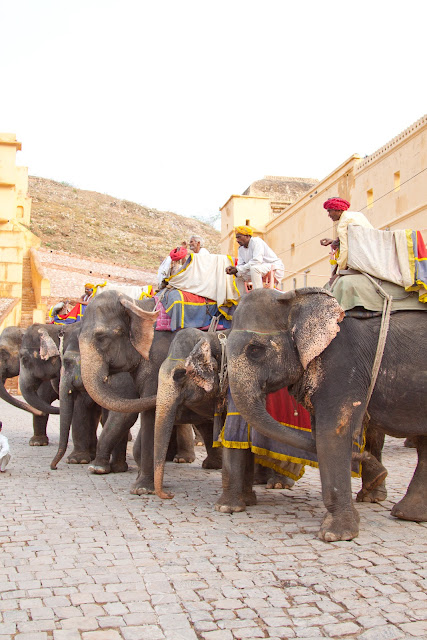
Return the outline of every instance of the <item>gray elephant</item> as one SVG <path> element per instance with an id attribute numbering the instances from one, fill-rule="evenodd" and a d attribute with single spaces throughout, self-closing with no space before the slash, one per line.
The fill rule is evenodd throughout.
<path id="1" fill-rule="evenodd" d="M 6 328 L 2 333 L 0 339 L 0 366 L 2 371 L 1 396 L 6 402 L 30 412 L 34 414 L 33 421 L 33 435 L 29 442 L 30 446 L 47 446 L 49 441 L 46 431 L 49 413 L 59 413 L 58 408 L 49 404 L 59 397 L 49 379 L 44 380 L 37 377 L 30 383 L 31 374 L 27 371 L 25 381 L 21 374 L 26 365 L 22 362 L 29 363 L 33 358 L 40 360 L 41 355 L 47 353 L 46 339 L 49 343 L 49 338 L 47 333 L 39 334 L 38 329 L 42 329 L 47 325 L 38 325 L 35 332 L 32 326 L 26 330 L 16 327 Z M 5 379 L 20 375 L 20 381 L 21 393 L 23 384 L 25 390 L 34 385 L 34 389 L 27 399 L 30 404 L 18 400 L 9 394 L 4 387 Z M 37 404 L 37 408 L 31 405 L 32 400 Z"/>
<path id="2" fill-rule="evenodd" d="M 235 314 L 227 346 L 230 386 L 238 411 L 261 433 L 301 449 L 317 453 L 322 486 L 322 495 L 327 511 L 318 536 L 325 541 L 350 540 L 358 535 L 359 517 L 352 501 L 350 475 L 353 437 L 361 432 L 364 415 L 368 408 L 372 428 L 399 438 L 416 437 L 418 457 L 418 464 L 405 496 L 391 511 L 395 517 L 419 522 L 427 520 L 427 431 L 425 402 L 427 347 L 427 327 L 425 311 L 398 312 L 392 316 L 382 361 L 375 387 L 367 408 L 367 396 L 378 341 L 380 318 L 358 319 L 347 317 L 333 296 L 325 290 L 313 288 L 297 290 L 283 294 L 273 290 L 256 290 L 243 297 Z M 293 394 L 312 414 L 314 436 L 290 429 L 275 421 L 265 410 L 265 394 L 287 385 Z"/>
<path id="3" fill-rule="evenodd" d="M 139 495 L 154 492 L 153 464 L 155 408 L 159 369 L 176 334 L 165 331 L 154 331 L 154 326 L 159 312 L 153 312 L 155 302 L 151 298 L 135 302 L 126 295 L 113 291 L 106 291 L 95 297 L 87 308 L 82 323 L 79 339 L 82 378 L 86 390 L 97 403 L 111 411 L 134 413 L 141 412 L 141 426 L 134 445 L 134 456 L 139 468 L 138 477 L 130 492 Z M 132 378 L 138 397 L 134 399 L 124 396 L 112 383 L 112 375 L 120 372 L 128 372 Z M 186 438 L 184 434 L 177 441 L 180 448 L 176 455 L 176 459 L 190 461 L 194 460 L 194 444 L 192 431 L 185 427 Z"/>
<path id="4" fill-rule="evenodd" d="M 217 333 L 207 333 L 194 328 L 189 328 L 179 331 L 170 346 L 167 356 L 159 369 L 159 379 L 156 408 L 154 451 L 154 479 L 156 494 L 162 498 L 169 498 L 173 496 L 163 491 L 163 479 L 167 448 L 174 425 L 189 423 L 195 424 L 201 434 L 207 450 L 207 456 L 202 464 L 203 468 L 219 469 L 222 465 L 221 449 L 213 448 L 213 424 L 215 408 L 219 392 L 219 378 L 218 373 L 221 363 L 221 346 Z"/>

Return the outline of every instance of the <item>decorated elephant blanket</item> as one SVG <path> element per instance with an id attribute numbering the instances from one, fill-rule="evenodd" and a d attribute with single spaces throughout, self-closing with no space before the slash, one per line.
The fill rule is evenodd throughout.
<path id="1" fill-rule="evenodd" d="M 226 274 L 225 270 L 227 266 L 234 265 L 234 261 L 230 256 L 213 254 L 191 254 L 189 258 L 181 270 L 167 280 L 170 286 L 179 290 L 191 293 L 206 299 L 216 302 L 219 311 L 225 318 L 230 319 L 230 309 L 238 303 L 240 295 L 236 286 L 234 277 Z"/>
<path id="2" fill-rule="evenodd" d="M 191 327 L 196 328 L 203 328 L 210 325 L 212 318 L 219 315 L 218 307 L 216 302 L 195 294 L 177 289 L 171 289 L 167 288 L 162 295 L 160 302 L 160 314 L 156 324 L 156 330 L 162 330 L 175 331 L 179 329 Z M 232 322 L 221 315 L 221 328 L 229 328 Z M 156 301 L 159 301 L 159 297 L 155 297 Z"/>
<path id="3" fill-rule="evenodd" d="M 48 315 L 48 324 L 55 324 L 62 325 L 71 324 L 81 320 L 85 312 L 86 306 L 78 302 L 67 314 L 54 314 L 53 310 L 54 307 L 51 308 Z"/>
<path id="4" fill-rule="evenodd" d="M 296 481 L 304 475 L 304 465 L 318 467 L 317 455 L 298 448 L 283 444 L 259 433 L 248 424 L 237 410 L 229 389 L 228 391 L 227 402 L 227 414 L 223 426 L 217 418 L 214 423 L 214 447 L 220 447 L 245 449 L 250 448 L 255 455 L 255 462 L 272 469 Z M 276 392 L 267 395 L 266 408 L 269 414 L 276 420 L 285 426 L 296 429 L 307 431 L 311 431 L 311 421 L 309 412 L 293 398 L 285 387 Z M 363 432 L 359 440 L 353 443 L 353 451 L 360 453 L 364 447 L 364 437 Z M 360 462 L 352 462 L 352 475 L 360 477 Z"/>

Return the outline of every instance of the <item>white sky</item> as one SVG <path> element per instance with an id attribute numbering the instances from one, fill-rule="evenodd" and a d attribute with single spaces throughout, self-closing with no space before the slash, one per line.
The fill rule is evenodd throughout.
<path id="1" fill-rule="evenodd" d="M 0 131 L 15 133 L 24 148 L 17 156 L 17 164 L 27 166 L 30 174 L 53 179 L 157 208 L 187 215 L 208 216 L 216 213 L 232 193 L 242 193 L 250 183 L 267 175 L 278 175 L 323 178 L 352 154 L 369 155 L 427 112 L 426 35 L 427 3 L 423 0 L 294 1 L 282 0 L 12 0 L 1 7 L 0 70 Z"/>

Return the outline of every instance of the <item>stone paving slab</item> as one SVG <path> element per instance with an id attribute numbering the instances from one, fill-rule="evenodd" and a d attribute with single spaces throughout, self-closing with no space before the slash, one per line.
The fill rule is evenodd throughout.
<path id="1" fill-rule="evenodd" d="M 427 638 L 427 525 L 394 520 L 388 512 L 404 493 L 415 467 L 416 451 L 404 448 L 401 440 L 386 439 L 385 463 L 389 470 L 388 500 L 380 505 L 357 504 L 361 519 L 361 535 L 351 542 L 323 543 L 315 537 L 323 514 L 318 470 L 309 468 L 292 490 L 270 491 L 257 486 L 258 505 L 239 515 L 216 514 L 213 507 L 221 488 L 221 472 L 201 469 L 204 449 L 198 448 L 196 462 L 191 465 L 166 465 L 166 486 L 176 494 L 172 501 L 161 501 L 155 496 L 131 496 L 128 490 L 136 475 L 136 466 L 128 449 L 129 473 L 96 477 L 88 473 L 87 466 L 60 463 L 56 472 L 48 467 L 58 445 L 59 417 L 49 417 L 50 447 L 34 448 L 27 446 L 32 433 L 32 416 L 2 402 L 0 419 L 11 446 L 12 458 L 6 473 L 0 474 L 0 640 L 233 640 L 263 638 L 390 640 Z M 353 479 L 354 495 L 360 487 L 360 480 Z"/>

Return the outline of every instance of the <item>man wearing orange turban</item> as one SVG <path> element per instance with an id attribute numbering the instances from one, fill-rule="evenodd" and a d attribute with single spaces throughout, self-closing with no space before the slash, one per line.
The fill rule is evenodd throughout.
<path id="1" fill-rule="evenodd" d="M 349 211 L 350 202 L 342 198 L 336 197 L 332 197 L 325 201 L 323 206 L 328 212 L 329 218 L 334 222 L 339 222 L 336 229 L 338 237 L 334 240 L 330 238 L 324 238 L 319 241 L 322 246 L 331 245 L 331 255 L 334 254 L 335 258 L 332 262 L 337 264 L 336 271 L 346 269 L 347 265 L 348 251 L 348 237 L 347 230 L 349 224 L 370 228 L 374 228 L 362 212 Z"/>
<path id="2" fill-rule="evenodd" d="M 260 237 L 253 237 L 253 229 L 248 226 L 236 226 L 235 231 L 236 242 L 239 244 L 237 267 L 230 266 L 225 269 L 227 274 L 236 276 L 236 284 L 241 295 L 245 292 L 245 282 L 252 282 L 252 288 L 254 289 L 263 287 L 262 277 L 268 273 L 273 269 L 275 279 L 279 284 L 284 275 L 284 264 L 265 242 Z"/>

